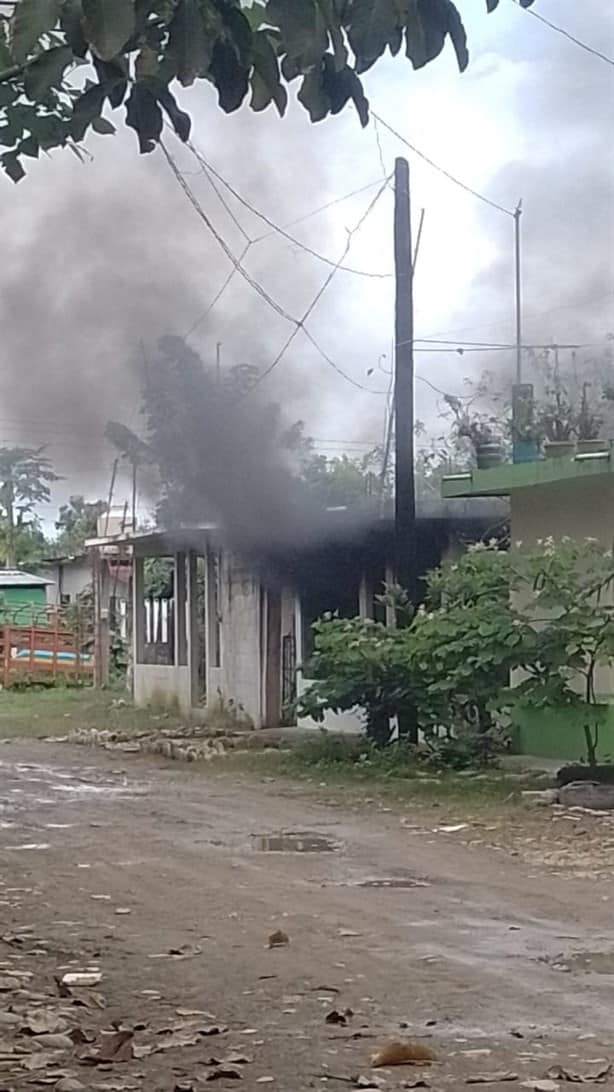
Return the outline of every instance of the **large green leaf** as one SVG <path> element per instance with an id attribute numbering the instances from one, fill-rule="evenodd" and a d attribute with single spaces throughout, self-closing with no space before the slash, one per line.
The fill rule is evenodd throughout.
<path id="1" fill-rule="evenodd" d="M 27 97 L 35 102 L 44 98 L 51 87 L 57 88 L 61 86 L 64 69 L 73 61 L 73 54 L 69 45 L 57 47 L 44 51 L 40 56 L 26 71 L 24 78 L 24 87 Z"/>
<path id="2" fill-rule="evenodd" d="M 307 72 L 315 65 L 319 65 L 328 45 L 327 27 L 317 0 L 268 0 L 266 11 L 266 22 L 280 30 L 282 43 L 282 50 L 298 66 L 300 71 Z"/>
<path id="3" fill-rule="evenodd" d="M 18 0 L 15 6 L 11 27 L 11 50 L 14 60 L 18 63 L 25 61 L 36 45 L 43 34 L 52 30 L 58 21 L 61 0 Z"/>
<path id="4" fill-rule="evenodd" d="M 105 94 L 111 106 L 116 109 L 123 102 L 128 84 L 128 65 L 125 58 L 119 56 L 109 61 L 103 61 L 95 57 L 94 64 L 99 82 L 104 88 Z"/>
<path id="5" fill-rule="evenodd" d="M 200 6 L 197 0 L 180 0 L 170 26 L 169 50 L 174 59 L 177 76 L 183 86 L 190 86 L 198 76 L 205 76 L 211 61 L 216 34 L 219 30 L 219 23 L 212 13 L 207 24 Z"/>
<path id="6" fill-rule="evenodd" d="M 150 77 L 154 77 L 158 74 L 159 65 L 158 56 L 150 47 L 146 45 L 140 51 L 136 58 L 135 65 L 135 75 L 138 80 Z"/>
<path id="7" fill-rule="evenodd" d="M 88 87 L 81 95 L 75 104 L 71 121 L 71 132 L 75 141 L 82 140 L 87 130 L 95 118 L 100 116 L 106 96 L 104 86 L 97 84 Z"/>
<path id="8" fill-rule="evenodd" d="M 25 171 L 16 153 L 14 152 L 3 153 L 0 159 L 2 167 L 10 179 L 14 182 L 19 182 L 25 175 Z"/>
<path id="9" fill-rule="evenodd" d="M 360 74 L 371 67 L 389 45 L 398 48 L 402 25 L 401 20 L 401 7 L 398 0 L 354 0 L 349 9 L 348 28 L 349 41 L 356 58 L 355 71 Z"/>
<path id="10" fill-rule="evenodd" d="M 62 29 L 66 35 L 66 39 L 76 57 L 85 58 L 88 51 L 88 44 L 83 29 L 83 9 L 81 0 L 63 0 L 60 21 Z"/>
<path id="11" fill-rule="evenodd" d="M 214 45 L 213 54 L 209 68 L 210 75 L 218 91 L 219 104 L 225 112 L 232 112 L 240 107 L 248 91 L 249 83 L 249 69 L 240 62 L 233 46 L 227 40 L 219 39 Z"/>
<path id="12" fill-rule="evenodd" d="M 280 80 L 279 61 L 266 31 L 257 31 L 253 37 L 253 71 L 251 76 L 252 96 L 250 106 L 256 111 L 263 110 L 273 101 L 280 115 L 284 114 L 287 103 L 287 92 Z"/>
<path id="13" fill-rule="evenodd" d="M 97 117 L 92 120 L 91 127 L 93 131 L 100 135 L 113 135 L 116 131 L 114 124 L 109 119 L 102 117 Z"/>
<path id="14" fill-rule="evenodd" d="M 335 114 L 339 113 L 350 99 L 354 102 L 363 127 L 368 122 L 369 106 L 360 81 L 355 72 L 347 66 L 340 71 L 337 70 L 334 58 L 330 53 L 326 53 L 319 68 L 315 68 L 304 77 L 298 98 L 308 111 L 312 122 L 320 121 L 330 113 Z"/>
<path id="15" fill-rule="evenodd" d="M 161 110 L 156 98 L 149 88 L 138 82 L 133 85 L 130 95 L 126 103 L 126 124 L 135 130 L 139 143 L 139 149 L 142 154 L 153 151 L 160 137 L 163 123 Z"/>
<path id="16" fill-rule="evenodd" d="M 406 49 L 407 55 L 416 69 L 424 66 L 440 54 L 449 35 L 453 44 L 461 71 L 465 68 L 468 62 L 465 31 L 457 9 L 451 0 L 409 0 L 406 30 Z"/>
<path id="17" fill-rule="evenodd" d="M 135 30 L 135 17 L 134 0 L 82 0 L 84 16 L 84 32 L 94 52 L 103 60 L 110 60 L 121 52 Z"/>
<path id="18" fill-rule="evenodd" d="M 160 80 L 153 80 L 149 83 L 156 98 L 167 114 L 174 128 L 176 133 L 183 142 L 188 141 L 191 129 L 191 120 L 189 115 L 180 109 L 174 96 L 167 86 L 163 84 Z"/>

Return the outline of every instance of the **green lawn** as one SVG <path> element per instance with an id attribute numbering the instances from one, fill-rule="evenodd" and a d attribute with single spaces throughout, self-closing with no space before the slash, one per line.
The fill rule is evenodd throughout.
<path id="1" fill-rule="evenodd" d="M 78 728 L 107 728 L 114 729 L 145 728 L 151 720 L 151 712 L 136 709 L 131 706 L 125 690 L 98 690 L 91 687 L 72 687 L 59 686 L 50 688 L 8 689 L 0 691 L 0 738 L 25 737 L 63 736 Z"/>

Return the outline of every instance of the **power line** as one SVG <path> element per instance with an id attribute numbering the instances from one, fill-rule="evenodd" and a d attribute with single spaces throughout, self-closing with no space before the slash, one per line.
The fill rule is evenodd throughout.
<path id="1" fill-rule="evenodd" d="M 407 147 L 433 168 L 461 188 L 484 203 L 509 217 L 514 218 L 514 212 L 495 202 L 459 179 L 446 169 L 442 167 L 410 142 L 377 114 L 371 111 L 371 116 Z"/>
<path id="2" fill-rule="evenodd" d="M 277 224 L 253 205 L 245 198 L 212 166 L 196 148 L 192 142 L 188 142 L 188 147 L 200 164 L 203 171 L 213 186 L 212 176 L 220 182 L 236 200 L 270 227 L 274 233 L 278 234 L 313 257 L 338 270 L 373 279 L 387 279 L 392 277 L 392 273 L 383 273 L 357 269 L 339 264 L 316 251 L 289 233 L 284 228 Z M 252 245 L 269 236 L 265 236 L 255 240 L 249 240 Z M 214 186 L 218 195 L 220 191 Z"/>
<path id="3" fill-rule="evenodd" d="M 557 33 L 563 36 L 576 45 L 588 53 L 600 59 L 614 68 L 614 59 L 594 48 L 576 37 L 564 28 L 555 24 L 539 13 L 532 8 L 525 7 L 519 0 L 513 0 L 516 4 L 530 15 Z"/>
<path id="4" fill-rule="evenodd" d="M 249 273 L 242 264 L 240 260 L 236 258 L 229 246 L 217 230 L 197 199 L 179 169 L 173 157 L 161 139 L 159 145 L 177 181 L 196 212 L 236 270 L 262 299 L 281 317 L 292 323 L 297 322 Z"/>
<path id="5" fill-rule="evenodd" d="M 274 311 L 295 327 L 272 362 L 249 389 L 248 393 L 261 383 L 276 367 L 301 328 L 325 361 L 341 376 L 357 388 L 373 394 L 382 394 L 386 392 L 374 391 L 360 383 L 343 370 L 321 347 L 304 324 L 341 265 L 350 248 L 353 236 L 361 227 L 388 185 L 388 178 L 381 184 L 377 193 L 355 226 L 348 234 L 348 238 L 339 263 L 335 265 L 300 320 L 295 318 L 272 297 L 265 290 L 260 283 L 251 276 L 217 230 L 193 193 L 164 142 L 160 140 L 160 147 L 176 179 L 192 206 L 236 270 Z"/>
<path id="6" fill-rule="evenodd" d="M 184 339 L 188 339 L 208 316 L 217 304 L 233 279 L 237 271 L 236 267 L 233 266 L 220 288 L 202 313 L 198 317 L 184 335 Z M 243 261 L 252 243 L 248 242 L 239 256 L 239 262 Z"/>
<path id="7" fill-rule="evenodd" d="M 376 205 L 388 185 L 389 180 L 387 177 L 355 225 L 348 233 L 345 246 L 338 262 L 326 278 L 300 320 L 296 323 L 296 327 L 273 361 L 258 378 L 247 393 L 248 393 L 266 379 L 277 366 L 301 328 L 304 334 L 331 368 L 353 385 L 359 389 L 366 390 L 370 393 L 385 393 L 383 392 L 373 392 L 344 371 L 322 348 L 305 325 L 307 319 L 313 311 L 349 252 L 354 236 L 361 228 Z"/>
<path id="8" fill-rule="evenodd" d="M 381 184 L 381 178 L 333 199 L 309 212 L 298 217 L 282 225 L 284 229 L 295 226 L 308 220 L 351 198 L 361 195 L 371 189 Z M 256 238 L 253 242 L 257 243 L 269 237 L 276 232 L 272 231 Z"/>
<path id="9" fill-rule="evenodd" d="M 530 320 L 543 317 L 558 312 L 589 306 L 614 297 L 614 291 L 611 290 L 599 296 L 586 298 L 586 299 L 564 304 L 551 308 L 539 311 L 531 310 L 529 308 L 527 313 Z M 440 331 L 433 335 L 437 337 L 455 333 L 462 334 L 470 331 L 492 329 L 497 327 L 506 326 L 509 320 L 505 319 L 501 319 L 491 323 L 481 324 L 473 326 Z M 423 341 L 428 339 L 417 339 Z"/>

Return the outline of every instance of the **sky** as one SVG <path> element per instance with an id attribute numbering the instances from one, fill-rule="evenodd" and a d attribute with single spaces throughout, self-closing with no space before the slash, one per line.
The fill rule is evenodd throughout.
<path id="1" fill-rule="evenodd" d="M 374 199 L 343 263 L 368 275 L 338 270 L 314 306 L 307 324 L 329 361 L 300 332 L 262 386 L 262 394 L 281 403 L 288 420 L 303 419 L 321 451 L 362 453 L 383 437 L 393 338 L 393 193 L 383 182 L 400 154 L 410 159 L 413 231 L 425 211 L 415 279 L 416 337 L 509 343 L 514 337 L 513 210 L 522 198 L 523 320 L 525 342 L 572 341 L 600 353 L 614 327 L 614 155 L 611 137 L 614 69 L 507 0 L 490 16 L 481 0 L 457 0 L 469 34 L 471 60 L 467 72 L 459 74 L 452 49 L 417 74 L 403 57 L 385 59 L 363 78 L 372 108 L 390 127 L 450 173 L 504 210 L 479 200 L 427 164 L 380 123 L 362 129 L 352 108 L 315 126 L 294 101 L 285 118 L 243 110 L 224 116 L 208 84 L 178 95 L 193 117 L 193 142 L 204 158 L 254 207 L 288 229 L 299 241 L 336 263 Z M 292 328 L 236 273 L 213 308 L 211 304 L 233 267 L 182 191 L 161 152 L 139 157 L 133 133 L 120 126 L 116 137 L 89 136 L 85 164 L 64 150 L 28 163 L 28 176 L 17 186 L 1 178 L 0 357 L 4 377 L 0 443 L 46 444 L 61 480 L 42 515 L 47 526 L 68 494 L 107 495 L 113 454 L 102 436 L 108 418 L 139 426 L 138 366 L 164 334 L 180 334 L 211 364 L 219 343 L 223 369 L 247 362 L 265 370 L 276 358 Z M 244 263 L 250 275 L 290 314 L 300 319 L 331 273 L 331 267 L 275 233 L 226 192 L 224 208 L 195 157 L 169 133 L 166 143 L 217 231 L 237 257 L 251 239 Z M 514 352 L 459 353 L 433 345 L 416 354 L 416 412 L 432 432 L 441 431 L 439 391 L 463 393 L 465 379 L 488 367 L 504 382 L 512 375 Z M 537 0 L 533 10 L 614 59 L 614 7 L 597 0 Z M 114 501 L 127 495 L 127 480 L 120 476 Z M 340 374 L 335 365 L 364 388 L 360 390 Z"/>

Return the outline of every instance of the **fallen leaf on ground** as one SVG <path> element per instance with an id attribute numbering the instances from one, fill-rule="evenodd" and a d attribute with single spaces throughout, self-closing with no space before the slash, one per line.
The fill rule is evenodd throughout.
<path id="1" fill-rule="evenodd" d="M 560 1086 L 556 1081 L 548 1079 L 545 1080 L 530 1078 L 520 1084 L 520 1087 L 531 1090 L 531 1092 L 559 1092 Z"/>
<path id="2" fill-rule="evenodd" d="M 37 1010 L 26 1012 L 20 1019 L 20 1030 L 34 1036 L 40 1036 L 46 1034 L 60 1033 L 66 1031 L 69 1025 L 67 1021 L 58 1014 L 48 1010 Z"/>
<path id="3" fill-rule="evenodd" d="M 345 1026 L 347 1023 L 347 1016 L 335 1009 L 333 1009 L 325 1016 L 325 1022 L 330 1025 L 340 1025 Z"/>
<path id="4" fill-rule="evenodd" d="M 130 908 L 122 907 L 117 907 L 114 911 L 116 915 L 121 916 L 130 915 L 132 912 Z"/>
<path id="5" fill-rule="evenodd" d="M 605 1083 L 606 1079 L 612 1074 L 614 1068 L 611 1064 L 607 1064 L 594 1072 L 581 1074 L 559 1065 L 551 1067 L 548 1071 L 548 1077 L 572 1083 Z"/>
<path id="6" fill-rule="evenodd" d="M 347 929 L 339 929 L 338 932 L 339 937 L 346 938 L 357 938 L 361 936 L 359 932 Z"/>
<path id="7" fill-rule="evenodd" d="M 434 832 L 447 833 L 455 833 L 468 828 L 469 824 L 465 822 L 457 824 L 440 826 L 441 827 L 434 828 Z"/>
<path id="8" fill-rule="evenodd" d="M 240 1070 L 234 1067 L 221 1066 L 210 1071 L 206 1077 L 206 1081 L 225 1080 L 239 1080 L 243 1079 L 243 1075 Z"/>
<path id="9" fill-rule="evenodd" d="M 395 1041 L 387 1044 L 371 1056 L 371 1064 L 374 1068 L 412 1064 L 430 1064 L 435 1058 L 433 1051 L 425 1045 L 420 1043 Z"/>
<path id="10" fill-rule="evenodd" d="M 275 1079 L 273 1076 L 266 1075 L 268 1076 L 262 1076 L 256 1079 L 256 1084 L 264 1084 L 273 1083 Z"/>
<path id="11" fill-rule="evenodd" d="M 385 1083 L 384 1079 L 377 1076 L 370 1076 L 358 1075 L 353 1081 L 355 1089 L 367 1089 L 382 1088 Z"/>
<path id="12" fill-rule="evenodd" d="M 402 1089 L 430 1088 L 431 1086 L 427 1077 L 419 1077 L 404 1081 L 401 1085 Z"/>
<path id="13" fill-rule="evenodd" d="M 75 1045 L 69 1035 L 58 1033 L 51 1033 L 49 1034 L 41 1034 L 35 1038 L 36 1045 L 53 1050 L 66 1050 L 71 1049 Z"/>
<path id="14" fill-rule="evenodd" d="M 85 1086 L 80 1082 L 77 1079 L 68 1077 L 60 1080 L 55 1086 L 55 1092 L 85 1092 Z"/>
<path id="15" fill-rule="evenodd" d="M 119 1063 L 131 1061 L 135 1057 L 132 1031 L 122 1031 L 105 1035 L 96 1049 L 79 1055 L 80 1063 L 86 1065 L 95 1065 L 111 1063 Z"/>
<path id="16" fill-rule="evenodd" d="M 157 1053 L 165 1052 L 169 1050 L 196 1045 L 200 1041 L 201 1035 L 197 1030 L 192 1032 L 172 1032 L 167 1035 L 160 1036 L 157 1041 L 149 1044 L 139 1045 L 134 1047 L 134 1057 L 140 1059 L 151 1055 Z"/>
<path id="17" fill-rule="evenodd" d="M 466 1084 L 491 1084 L 507 1082 L 513 1082 L 518 1080 L 518 1074 L 510 1071 L 496 1071 L 486 1074 L 480 1074 L 469 1076 L 466 1080 Z"/>
<path id="18" fill-rule="evenodd" d="M 271 934 L 268 939 L 268 946 L 270 949 L 278 947 L 287 946 L 290 941 L 288 936 L 284 931 L 280 929 Z"/>

